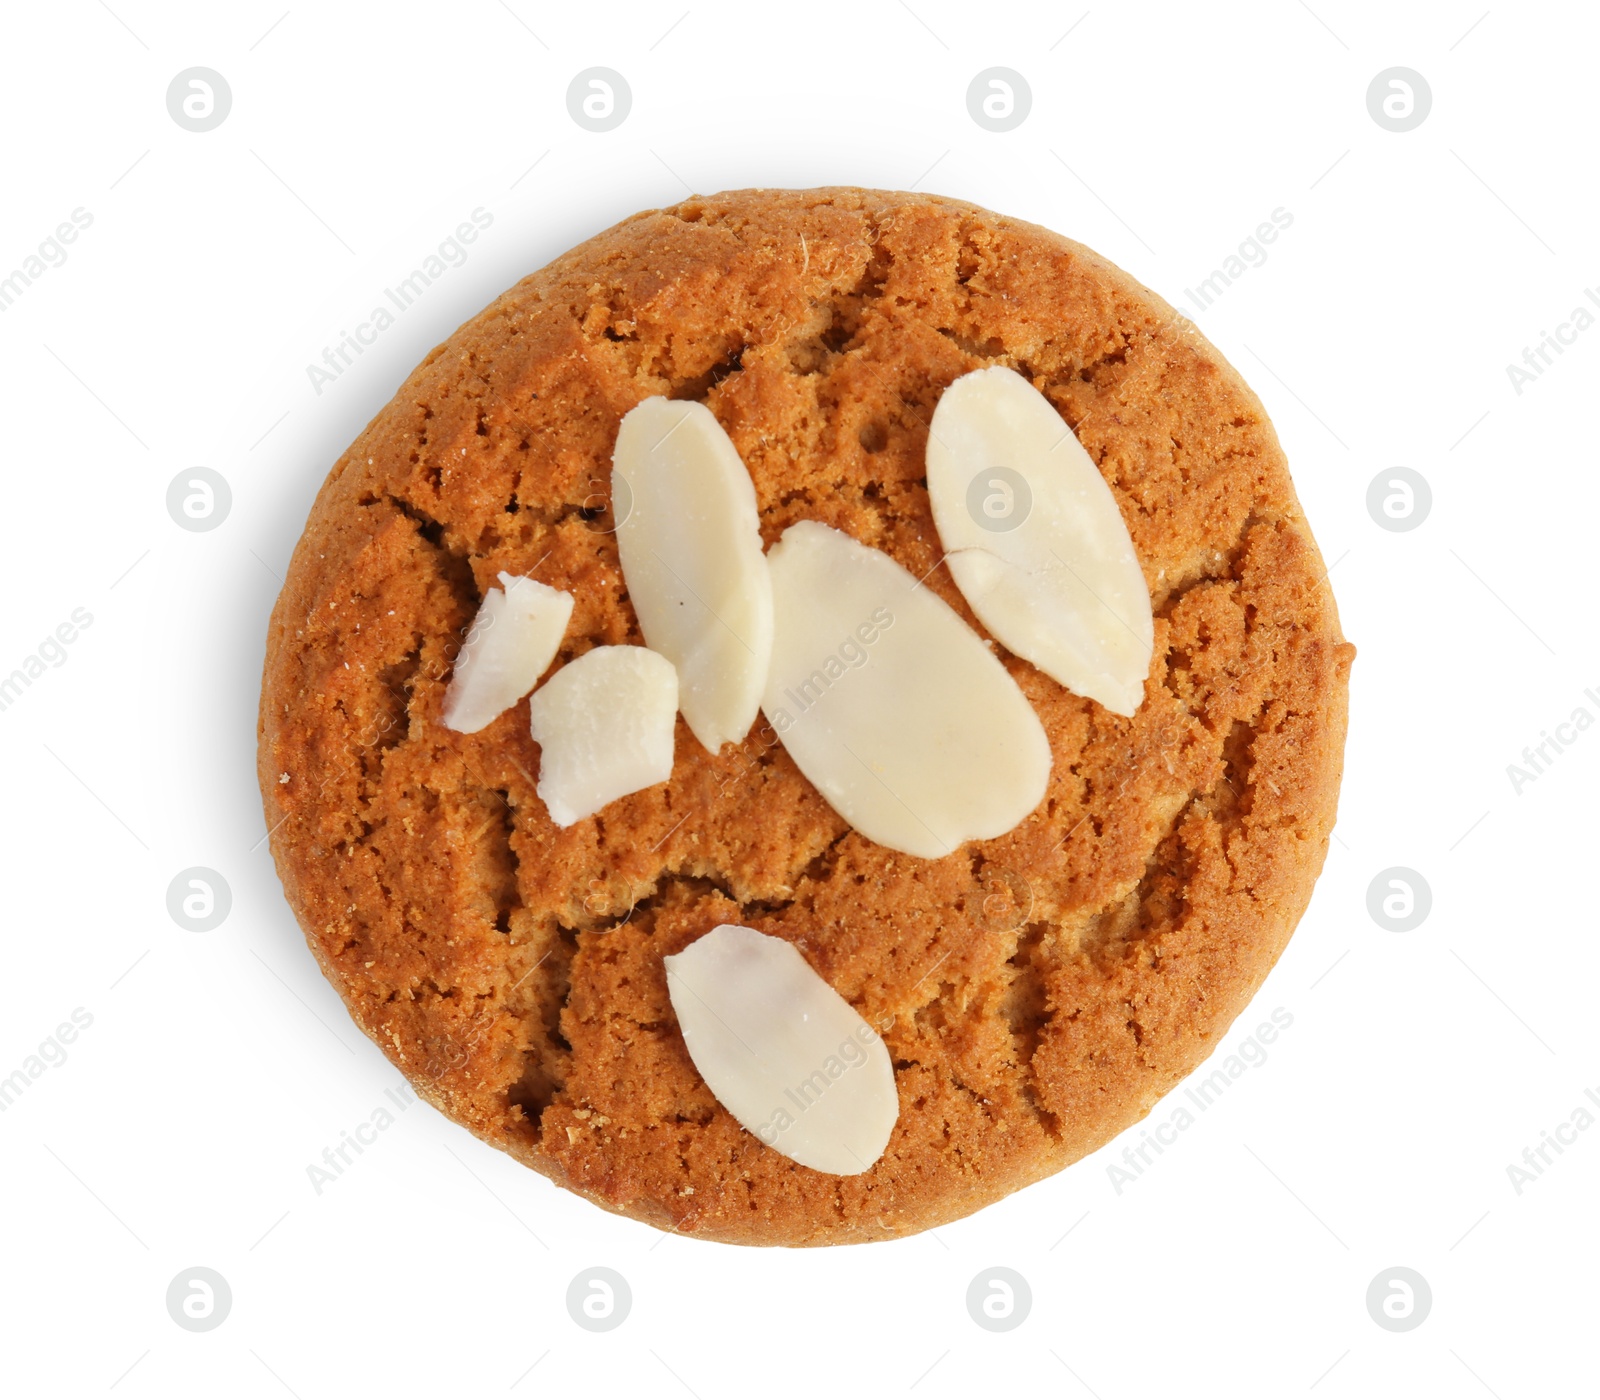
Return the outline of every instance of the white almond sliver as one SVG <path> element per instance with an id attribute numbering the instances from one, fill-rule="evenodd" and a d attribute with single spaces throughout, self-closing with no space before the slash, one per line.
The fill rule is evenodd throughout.
<path id="1" fill-rule="evenodd" d="M 804 1166 L 839 1176 L 865 1173 L 884 1152 L 898 1115 L 898 1098 L 890 1056 L 879 1034 L 814 971 L 791 943 L 742 926 L 724 924 L 710 931 L 678 954 L 664 957 L 669 993 L 691 1059 L 713 1094 L 741 1125 L 768 1146 Z"/>
<path id="2" fill-rule="evenodd" d="M 802 521 L 790 527 L 768 555 L 776 607 L 773 660 L 761 707 L 799 768 L 837 812 L 869 840 L 924 859 L 946 856 L 967 839 L 996 837 L 1015 827 L 1041 802 L 1048 779 L 1052 755 L 1041 723 L 1017 684 L 976 633 L 947 604 L 888 556 L 820 522 Z"/>
<path id="3" fill-rule="evenodd" d="M 539 780 L 536 789 L 555 825 L 566 828 L 618 798 L 667 780 L 672 772 L 678 688 L 673 664 L 651 650 L 630 646 L 600 646 L 564 665 L 529 701 L 531 734 L 541 747 Z"/>
<path id="4" fill-rule="evenodd" d="M 572 595 L 527 578 L 500 572 L 502 589 L 488 589 L 457 657 L 440 718 L 443 726 L 469 734 L 481 729 L 531 691 L 558 651 L 574 605 Z"/>
<path id="5" fill-rule="evenodd" d="M 1109 487 L 1067 423 L 1026 378 L 998 365 L 968 373 L 947 387 L 934 413 L 926 452 L 927 482 L 936 524 L 954 580 L 980 620 L 1001 643 L 1076 693 L 1095 700 L 1116 714 L 1132 715 L 1142 701 L 1152 655 L 1153 625 L 1149 593 L 1125 523 Z"/>
<path id="6" fill-rule="evenodd" d="M 642 401 L 623 418 L 614 450 L 613 500 L 618 503 L 617 539 L 628 593 L 648 645 L 672 661 L 679 673 L 681 708 L 690 730 L 711 753 L 746 736 L 757 712 L 772 645 L 772 602 L 753 485 L 742 459 L 714 415 L 703 404 L 655 397 Z"/>

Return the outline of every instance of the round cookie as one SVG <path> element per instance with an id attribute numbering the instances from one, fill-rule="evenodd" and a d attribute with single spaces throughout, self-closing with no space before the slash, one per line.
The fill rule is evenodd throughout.
<path id="1" fill-rule="evenodd" d="M 332 469 L 312 511 L 270 623 L 260 718 L 260 774 L 276 866 L 312 949 L 358 1023 L 431 1103 L 484 1139 L 603 1207 L 685 1235 L 749 1244 L 813 1245 L 893 1238 L 959 1217 L 1066 1166 L 1132 1124 L 1210 1052 L 1274 963 L 1308 902 L 1335 816 L 1351 658 L 1319 557 L 1261 402 L 1185 318 L 1097 254 L 1052 232 L 947 198 L 839 189 L 733 192 L 631 217 L 526 278 L 432 352 Z M 984 634 L 943 564 L 923 477 L 928 422 L 945 386 L 983 364 L 1006 364 L 1031 379 L 1072 426 L 1109 484 L 1135 544 L 1155 608 L 1155 657 L 1142 706 L 1122 719 L 997 649 L 1042 720 L 1054 754 L 1046 800 L 1014 831 L 929 862 L 874 845 L 849 828 L 801 775 L 766 722 L 713 758 L 679 720 L 673 776 L 561 831 L 534 792 L 539 760 L 524 701 L 472 736 L 438 724 L 453 658 L 483 593 L 504 569 L 571 592 L 577 601 L 557 666 L 599 644 L 643 644 L 621 576 L 608 492 L 611 451 L 621 416 L 651 394 L 705 401 L 750 468 L 768 545 L 796 520 L 816 518 L 892 555 Z M 797 1165 L 739 1127 L 695 1072 L 673 1017 L 661 960 L 725 921 L 790 940 L 823 978 L 886 1035 L 901 1106 L 887 1151 L 864 1175 L 831 1176 Z"/>

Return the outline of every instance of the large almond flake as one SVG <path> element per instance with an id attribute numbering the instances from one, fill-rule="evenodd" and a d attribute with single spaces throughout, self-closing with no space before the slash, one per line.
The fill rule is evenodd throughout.
<path id="1" fill-rule="evenodd" d="M 803 521 L 790 527 L 768 555 L 776 610 L 773 655 L 762 707 L 797 766 L 841 815 L 870 840 L 917 857 L 938 858 L 956 849 L 966 839 L 996 837 L 1013 828 L 1037 806 L 1044 794 L 1051 763 L 1051 750 L 1039 720 L 1017 684 L 981 639 L 948 605 L 887 555 L 819 522 Z"/>
<path id="2" fill-rule="evenodd" d="M 806 1167 L 840 1176 L 867 1171 L 885 1149 L 898 1115 L 898 1099 L 891 1060 L 880 1036 L 807 962 L 791 943 L 743 926 L 723 924 L 664 961 L 670 997 L 692 1062 L 718 1100 L 744 1128 L 770 1147 Z"/>
<path id="3" fill-rule="evenodd" d="M 725 743 L 742 741 L 755 719 L 770 655 L 772 632 L 771 589 L 763 554 L 755 493 L 747 469 L 721 425 L 703 404 L 655 397 L 642 401 L 623 418 L 614 450 L 613 495 L 618 511 L 617 538 L 628 594 L 647 643 L 677 667 L 682 712 L 694 736 L 713 754 Z"/>
<path id="4" fill-rule="evenodd" d="M 531 691 L 558 651 L 575 602 L 572 595 L 527 578 L 500 572 L 501 589 L 488 588 L 457 656 L 441 714 L 442 725 L 467 734 L 480 730 Z"/>
<path id="5" fill-rule="evenodd" d="M 672 772 L 678 690 L 673 664 L 649 649 L 631 646 L 595 647 L 561 668 L 529 700 L 531 735 L 541 746 L 538 792 L 556 826 L 565 827 L 600 810 L 611 801 L 667 780 Z"/>
<path id="6" fill-rule="evenodd" d="M 1031 383 L 1010 369 L 996 366 L 969 372 L 947 387 L 934 413 L 926 451 L 927 483 L 938 532 L 954 579 L 977 616 L 999 641 L 1074 692 L 1098 701 L 1114 713 L 1131 716 L 1142 701 L 1152 653 L 1153 625 L 1149 593 L 1125 523 L 1107 484 L 1067 423 Z"/>

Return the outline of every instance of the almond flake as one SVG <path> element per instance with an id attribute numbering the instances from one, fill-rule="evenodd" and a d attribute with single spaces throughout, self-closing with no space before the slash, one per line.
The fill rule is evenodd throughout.
<path id="1" fill-rule="evenodd" d="M 613 800 L 662 782 L 671 777 L 678 692 L 676 674 L 670 662 L 649 649 L 630 646 L 597 646 L 559 669 L 529 700 L 531 734 L 541 747 L 537 792 L 554 823 L 563 828 L 596 812 Z"/>
<path id="2" fill-rule="evenodd" d="M 976 615 L 1002 644 L 1077 694 L 1092 698 L 1116 714 L 1131 716 L 1142 701 L 1153 649 L 1153 624 L 1149 592 L 1116 499 L 1069 425 L 1029 381 L 1008 368 L 997 366 L 969 372 L 946 388 L 932 419 L 926 454 L 928 488 L 936 524 L 952 575 Z"/>
<path id="3" fill-rule="evenodd" d="M 762 707 L 789 754 L 835 810 L 866 837 L 893 850 L 930 859 L 947 855 L 967 840 L 999 836 L 1019 824 L 1043 799 L 1051 765 L 1051 749 L 1038 717 L 1010 674 L 959 614 L 887 555 L 814 520 L 792 525 L 768 554 L 775 604 L 775 646 Z"/>
<path id="4" fill-rule="evenodd" d="M 532 690 L 558 650 L 574 605 L 573 595 L 524 577 L 502 572 L 498 575 L 503 589 L 488 589 L 457 657 L 441 715 L 442 725 L 466 734 L 480 730 Z"/>
<path id="5" fill-rule="evenodd" d="M 892 1065 L 882 1038 L 807 962 L 791 943 L 743 926 L 723 924 L 664 961 L 670 998 L 691 1059 L 715 1097 L 747 1131 L 775 1150 L 806 1167 L 839 1176 L 866 1172 L 885 1149 L 898 1115 L 899 1105 Z"/>
<path id="6" fill-rule="evenodd" d="M 711 411 L 704 404 L 654 397 L 642 401 L 623 418 L 614 449 L 613 492 L 618 547 L 629 597 L 648 645 L 671 661 L 678 670 L 681 708 L 691 732 L 712 753 L 745 737 L 757 712 L 772 645 L 772 601 L 753 485 L 741 457 Z"/>

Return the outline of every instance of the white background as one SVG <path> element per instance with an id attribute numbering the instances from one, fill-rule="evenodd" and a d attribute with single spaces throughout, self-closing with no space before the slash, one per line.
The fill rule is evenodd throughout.
<path id="1" fill-rule="evenodd" d="M 0 1385 L 15 1395 L 294 1396 L 550 1393 L 953 1395 L 1034 1382 L 1063 1397 L 1565 1395 L 1591 1388 L 1600 1131 L 1587 1131 L 1518 1195 L 1506 1169 L 1600 1085 L 1593 817 L 1599 726 L 1516 794 L 1505 767 L 1600 687 L 1592 606 L 1597 326 L 1518 395 L 1505 369 L 1599 285 L 1593 7 L 1299 3 L 1021 8 L 924 0 L 797 6 L 463 4 L 298 6 L 66 2 L 7 8 L 0 276 L 80 207 L 94 222 L 0 317 L 7 518 L 0 675 L 82 606 L 94 622 L 0 717 L 8 907 L 0 1076 L 13 1072 L 79 1006 L 94 1024 L 0 1116 L 5 1221 Z M 796 1253 L 697 1244 L 602 1214 L 415 1105 L 320 1196 L 305 1171 L 400 1078 L 354 1029 L 305 948 L 268 860 L 252 756 L 264 624 L 307 509 L 329 464 L 428 349 L 515 279 L 624 215 L 702 190 L 827 183 L 941 191 L 1050 226 L 1097 248 L 1195 317 L 1269 405 L 1358 651 L 1340 823 L 1312 908 L 1227 1050 L 1277 1006 L 1294 1018 L 1268 1055 L 1120 1194 L 1107 1174 L 1126 1142 L 961 1223 L 899 1243 Z M 477 206 L 494 216 L 488 233 L 336 383 L 315 394 L 304 369 Z M 633 1312 L 615 1332 L 582 1332 L 565 1311 L 568 1281 L 593 1264 L 627 1277 Z M 1030 1281 L 1032 1315 L 1003 1335 L 973 1325 L 963 1299 L 975 1273 L 1003 1264 Z M 570 78 L 594 64 L 626 75 L 634 108 L 612 133 L 581 131 L 564 104 Z M 1019 129 L 994 135 L 968 117 L 966 85 L 990 64 L 1021 71 L 1035 100 Z M 230 1281 L 232 1314 L 204 1335 L 174 1326 L 163 1301 L 174 1274 L 202 1264 Z M 232 513 L 210 533 L 183 532 L 165 512 L 168 481 L 203 464 L 232 484 Z M 166 913 L 167 884 L 190 865 L 222 872 L 234 907 L 216 932 L 185 932 Z M 196 135 L 168 117 L 167 84 L 193 64 L 224 74 L 234 107 L 220 128 Z M 1420 1271 L 1434 1292 L 1426 1323 L 1396 1335 L 1368 1317 L 1368 1282 L 1396 1264 Z M 1182 298 L 1277 207 L 1294 218 L 1269 255 L 1202 313 Z M 1396 64 L 1426 76 L 1434 108 L 1416 131 L 1386 132 L 1367 113 L 1368 82 Z M 1389 933 L 1367 914 L 1367 885 L 1390 865 L 1423 873 L 1434 905 L 1420 929 Z M 1384 531 L 1366 511 L 1367 483 L 1398 464 L 1428 479 L 1433 511 L 1413 532 Z"/>

